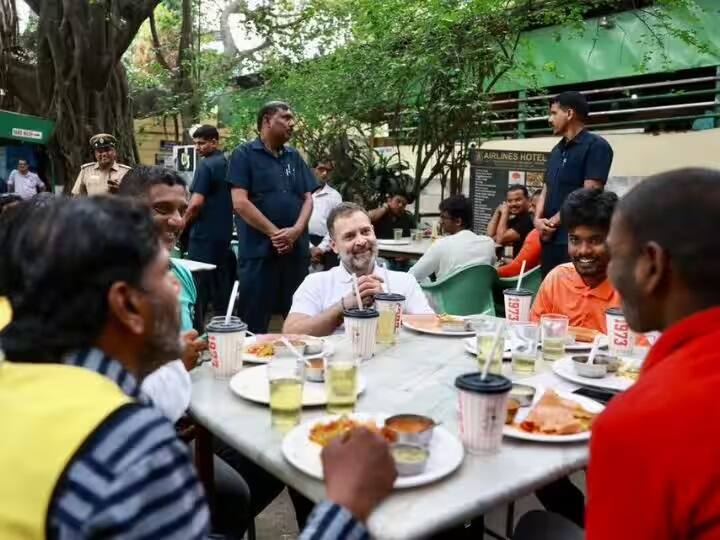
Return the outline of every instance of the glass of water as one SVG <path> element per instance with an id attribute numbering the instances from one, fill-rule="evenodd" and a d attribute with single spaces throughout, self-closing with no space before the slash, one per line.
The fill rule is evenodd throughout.
<path id="1" fill-rule="evenodd" d="M 354 411 L 357 398 L 358 380 L 358 361 L 349 356 L 338 354 L 326 358 L 325 385 L 327 400 L 327 411 L 331 414 L 348 414 Z"/>
<path id="2" fill-rule="evenodd" d="M 304 361 L 296 358 L 274 358 L 267 365 L 267 371 L 269 383 L 270 397 L 271 425 L 276 428 L 287 429 L 299 424 L 302 405 L 302 396 L 305 366 Z"/>
<path id="3" fill-rule="evenodd" d="M 490 356 L 496 333 L 500 330 L 500 341 L 490 362 L 489 373 L 502 374 L 502 364 L 505 347 L 505 342 L 506 320 L 488 316 L 477 316 L 469 319 L 471 326 L 476 333 L 476 351 L 479 368 L 482 372 L 486 359 Z"/>
<path id="4" fill-rule="evenodd" d="M 562 359 L 565 353 L 565 345 L 567 341 L 569 323 L 569 319 L 567 316 L 555 314 L 542 315 L 540 320 L 542 339 L 542 352 L 544 361 L 554 361 Z"/>
<path id="5" fill-rule="evenodd" d="M 532 323 L 514 323 L 509 325 L 509 332 L 511 344 L 512 364 L 512 368 L 515 373 L 522 374 L 531 374 L 535 372 L 538 353 L 537 347 L 540 335 L 540 328 L 538 324 Z"/>

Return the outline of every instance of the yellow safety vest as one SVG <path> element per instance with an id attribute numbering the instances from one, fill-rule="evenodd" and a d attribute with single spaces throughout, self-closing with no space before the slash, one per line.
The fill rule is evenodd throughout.
<path id="1" fill-rule="evenodd" d="M 0 479 L 0 540 L 33 540 L 46 538 L 47 514 L 55 486 L 80 446 L 112 412 L 131 401 L 112 380 L 85 368 L 55 364 L 35 364 L 0 361 Z"/>

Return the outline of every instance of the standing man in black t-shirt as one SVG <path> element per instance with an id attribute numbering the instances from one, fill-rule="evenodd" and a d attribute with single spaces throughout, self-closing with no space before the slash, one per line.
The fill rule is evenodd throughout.
<path id="1" fill-rule="evenodd" d="M 488 236 L 492 237 L 496 243 L 505 246 L 513 246 L 513 258 L 516 257 L 526 237 L 534 227 L 533 220 L 530 210 L 530 198 L 526 187 L 521 184 L 512 184 L 508 189 L 506 201 L 498 206 L 488 226 Z"/>
<path id="2" fill-rule="evenodd" d="M 188 254 L 189 259 L 216 265 L 217 269 L 210 271 L 195 272 L 194 276 L 198 291 L 198 298 L 196 306 L 196 322 L 200 327 L 204 327 L 204 320 L 210 304 L 215 312 L 225 312 L 231 285 L 234 280 L 235 269 L 229 249 L 232 236 L 232 206 L 229 186 L 226 181 L 227 160 L 219 147 L 219 135 L 217 129 L 210 125 L 201 125 L 193 134 L 193 140 L 198 154 L 203 158 L 197 166 L 190 190 L 192 195 L 184 219 L 186 227 L 190 226 Z"/>
<path id="3" fill-rule="evenodd" d="M 257 122 L 259 137 L 235 148 L 229 162 L 227 180 L 230 184 L 239 245 L 239 314 L 253 333 L 266 333 L 273 312 L 286 316 L 291 306 L 293 295 L 307 274 L 310 260 L 308 226 L 313 207 L 312 193 L 318 186 L 313 174 L 297 150 L 286 145 L 293 133 L 295 118 L 288 104 L 276 101 L 265 104 L 258 113 Z"/>
<path id="4" fill-rule="evenodd" d="M 543 278 L 556 266 L 569 261 L 568 248 L 568 232 L 560 220 L 560 210 L 567 196 L 573 191 L 583 188 L 603 189 L 607 180 L 613 157 L 613 150 L 605 139 L 586 130 L 585 123 L 588 117 L 589 109 L 585 97 L 576 92 L 564 92 L 555 97 L 551 102 L 549 121 L 556 135 L 563 137 L 553 149 L 548 159 L 544 186 L 537 204 L 534 224 L 540 234 L 542 242 L 542 250 L 541 261 Z"/>
<path id="5" fill-rule="evenodd" d="M 416 228 L 416 221 L 414 215 L 407 211 L 405 207 L 413 201 L 411 196 L 405 192 L 400 190 L 394 190 L 388 194 L 387 201 L 383 206 L 369 211 L 369 215 L 374 228 L 376 238 L 381 239 L 392 239 L 394 236 L 394 229 L 402 229 L 405 237 L 410 237 L 410 230 Z"/>

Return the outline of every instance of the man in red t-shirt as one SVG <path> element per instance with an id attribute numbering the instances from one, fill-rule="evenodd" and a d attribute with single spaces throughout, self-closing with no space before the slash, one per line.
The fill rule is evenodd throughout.
<path id="1" fill-rule="evenodd" d="M 608 274 L 621 296 L 624 312 L 631 329 L 639 333 L 657 330 L 664 332 L 646 358 L 636 385 L 612 400 L 593 426 L 588 470 L 586 540 L 720 540 L 720 408 L 717 403 L 720 380 L 720 237 L 717 233 L 717 217 L 720 213 L 720 172 L 703 169 L 681 169 L 648 178 L 622 198 L 614 214 L 608 240 L 611 258 Z M 515 540 L 583 538 L 580 531 L 557 515 L 533 512 L 523 517 L 514 535 Z"/>
<path id="2" fill-rule="evenodd" d="M 612 255 L 609 276 L 620 293 L 627 322 L 635 332 L 664 331 L 646 359 L 637 384 L 612 401 L 593 428 L 588 482 L 587 540 L 679 540 L 683 539 L 708 540 L 720 538 L 720 408 L 717 403 L 720 375 L 720 237 L 717 233 L 717 217 L 720 213 L 720 172 L 702 169 L 682 169 L 649 178 L 631 191 L 620 203 L 607 241 Z"/>

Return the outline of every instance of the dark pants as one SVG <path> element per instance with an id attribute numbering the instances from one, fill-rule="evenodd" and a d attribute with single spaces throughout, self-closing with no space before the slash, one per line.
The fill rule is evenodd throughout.
<path id="1" fill-rule="evenodd" d="M 334 267 L 339 265 L 339 260 L 337 255 L 331 250 L 323 254 L 322 264 L 325 270 L 328 270 Z M 313 246 L 318 246 L 324 238 L 318 235 L 313 235 L 309 235 L 310 241 Z"/>
<path id="2" fill-rule="evenodd" d="M 545 486 L 537 490 L 535 494 L 539 500 L 548 511 L 553 512 L 562 516 L 580 527 L 584 527 L 585 499 L 581 490 L 574 485 L 568 477 L 564 477 Z"/>
<path id="3" fill-rule="evenodd" d="M 282 491 L 286 486 L 271 474 L 236 451 L 219 439 L 215 439 L 213 444 L 215 455 L 215 496 L 212 511 L 213 531 L 227 535 L 234 539 L 241 539 L 251 520 L 264 510 Z M 295 511 L 299 529 L 302 530 L 314 505 L 315 504 L 290 488 L 290 495 Z"/>
<path id="4" fill-rule="evenodd" d="M 541 270 L 543 278 L 544 278 L 558 265 L 570 262 L 570 259 L 568 253 L 568 244 L 546 243 L 542 243 L 541 260 Z"/>
<path id="5" fill-rule="evenodd" d="M 239 304 L 239 315 L 242 320 L 247 323 L 250 331 L 256 333 L 266 333 L 273 313 L 279 313 L 285 318 L 290 310 L 293 295 L 308 273 L 309 258 L 289 255 L 283 256 L 274 255 L 266 258 L 249 258 L 240 260 L 238 275 L 240 283 Z"/>
<path id="6" fill-rule="evenodd" d="M 578 526 L 555 514 L 539 511 L 532 511 L 522 516 L 517 526 L 513 535 L 512 540 L 584 540 L 584 532 Z"/>

